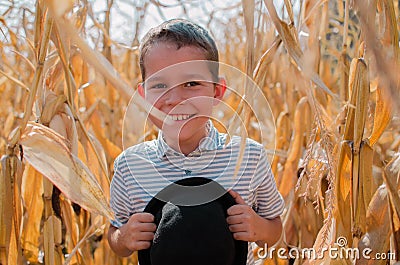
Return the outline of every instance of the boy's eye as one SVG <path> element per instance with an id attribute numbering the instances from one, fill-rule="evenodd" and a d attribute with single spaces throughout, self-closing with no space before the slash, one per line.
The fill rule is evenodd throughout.
<path id="1" fill-rule="evenodd" d="M 183 85 L 186 87 L 192 87 L 200 85 L 200 83 L 195 81 L 191 81 L 187 82 Z"/>
<path id="2" fill-rule="evenodd" d="M 162 83 L 158 83 L 160 84 L 155 84 L 150 86 L 151 89 L 163 89 L 167 88 L 167 85 Z"/>

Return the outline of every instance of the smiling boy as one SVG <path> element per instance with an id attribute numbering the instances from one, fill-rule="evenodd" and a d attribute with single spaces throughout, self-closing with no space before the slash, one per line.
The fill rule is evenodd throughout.
<path id="1" fill-rule="evenodd" d="M 127 149 L 116 159 L 114 167 L 115 172 L 111 185 L 111 206 L 115 213 L 116 219 L 111 221 L 108 238 L 111 247 L 119 256 L 129 256 L 135 251 L 149 248 L 153 239 L 157 227 L 154 223 L 154 215 L 142 212 L 148 201 L 164 187 L 173 182 L 187 177 L 200 176 L 212 179 L 229 189 L 237 204 L 228 209 L 226 220 L 235 239 L 257 243 L 261 246 L 274 244 L 280 237 L 282 229 L 280 217 L 284 203 L 278 191 L 262 145 L 250 139 L 246 139 L 244 158 L 237 179 L 232 179 L 240 150 L 240 137 L 235 137 L 225 146 L 226 135 L 218 132 L 211 121 L 213 107 L 221 101 L 226 89 L 225 80 L 218 77 L 218 51 L 214 42 L 206 30 L 188 20 L 176 19 L 165 22 L 149 31 L 142 41 L 140 52 L 140 67 L 144 82 L 138 85 L 138 91 L 142 97 L 169 116 L 173 120 L 168 123 L 151 116 L 149 118 L 160 130 L 156 140 L 141 143 Z M 252 251 L 249 251 L 248 264 L 253 264 Z"/>

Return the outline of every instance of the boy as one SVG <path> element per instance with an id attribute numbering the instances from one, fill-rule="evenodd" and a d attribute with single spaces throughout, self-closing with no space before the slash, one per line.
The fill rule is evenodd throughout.
<path id="1" fill-rule="evenodd" d="M 211 122 L 212 110 L 222 98 L 226 89 L 224 80 L 218 77 L 218 51 L 213 40 L 205 29 L 187 20 L 175 19 L 163 23 L 157 27 L 150 30 L 144 38 L 140 48 L 140 68 L 144 82 L 138 85 L 138 92 L 156 108 L 169 115 L 173 122 L 164 122 L 151 116 L 148 118 L 160 129 L 158 139 L 136 145 L 127 149 L 116 159 L 114 167 L 115 171 L 111 186 L 111 206 L 115 213 L 116 219 L 111 221 L 108 238 L 111 247 L 119 256 L 129 256 L 135 251 L 149 248 L 153 239 L 156 228 L 153 215 L 142 212 L 145 206 L 155 194 L 170 183 L 187 177 L 202 176 L 215 180 L 229 190 L 237 204 L 228 209 L 228 216 L 226 220 L 235 239 L 257 243 L 261 247 L 273 245 L 280 237 L 282 229 L 281 221 L 279 216 L 283 210 L 283 200 L 276 187 L 263 146 L 247 138 L 243 161 L 236 179 L 233 176 L 240 148 L 240 137 L 235 137 L 225 146 L 226 135 L 218 132 Z M 253 264 L 252 251 L 249 251 L 247 264 Z"/>

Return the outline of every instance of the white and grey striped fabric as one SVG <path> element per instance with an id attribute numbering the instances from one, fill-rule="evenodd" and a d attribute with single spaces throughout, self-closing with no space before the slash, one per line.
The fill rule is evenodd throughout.
<path id="1" fill-rule="evenodd" d="M 245 201 L 262 217 L 271 219 L 278 216 L 283 212 L 284 202 L 276 187 L 275 181 L 269 165 L 265 151 L 262 145 L 251 139 L 246 139 L 246 147 L 236 178 L 234 174 L 237 163 L 238 165 L 241 137 L 233 136 L 229 143 L 225 143 L 227 134 L 219 133 L 210 121 L 208 137 L 204 138 L 197 149 L 187 156 L 170 148 L 163 139 L 161 130 L 156 140 L 141 143 L 127 149 L 116 158 L 114 165 L 114 173 L 110 190 L 111 196 L 110 203 L 115 215 L 115 220 L 110 220 L 113 226 L 118 227 L 127 222 L 132 214 L 143 211 L 150 199 L 162 189 L 173 182 L 188 177 L 205 177 L 217 181 L 226 189 L 232 189 L 238 192 Z M 248 264 L 254 264 L 250 243 Z"/>

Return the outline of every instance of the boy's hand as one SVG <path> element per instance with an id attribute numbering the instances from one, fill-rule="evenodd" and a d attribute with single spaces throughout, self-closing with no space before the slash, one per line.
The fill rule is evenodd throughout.
<path id="1" fill-rule="evenodd" d="M 156 226 L 154 222 L 154 216 L 149 213 L 136 213 L 131 216 L 128 222 L 118 229 L 120 232 L 118 241 L 123 247 L 132 252 L 135 251 L 149 248 L 154 237 L 154 233 L 156 230 Z"/>
<path id="2" fill-rule="evenodd" d="M 257 233 L 257 229 L 260 217 L 251 207 L 247 205 L 243 199 L 236 191 L 230 190 L 229 192 L 233 197 L 237 204 L 230 207 L 227 211 L 228 214 L 227 221 L 230 230 L 233 234 L 233 236 L 236 240 L 240 240 L 252 242 L 259 240 L 259 236 Z"/>

